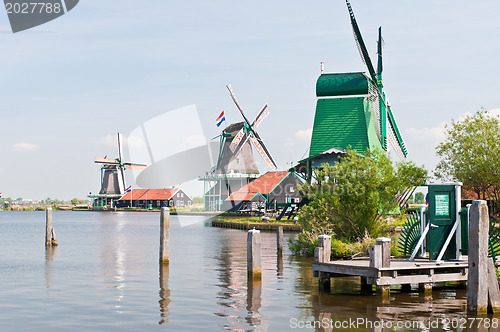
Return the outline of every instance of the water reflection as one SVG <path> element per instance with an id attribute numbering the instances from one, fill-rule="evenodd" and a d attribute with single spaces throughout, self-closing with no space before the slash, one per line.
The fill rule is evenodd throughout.
<path id="1" fill-rule="evenodd" d="M 418 292 L 418 288 L 409 292 L 392 291 L 389 301 L 381 296 L 366 296 L 359 293 L 359 278 L 333 278 L 331 291 L 320 291 L 312 297 L 312 306 L 315 320 L 331 322 L 320 327 L 318 331 L 332 331 L 332 322 L 341 322 L 349 320 L 359 320 L 363 322 L 361 327 L 367 331 L 391 331 L 377 324 L 382 321 L 394 324 L 398 322 L 412 322 L 413 329 L 407 329 L 413 331 L 428 330 L 429 323 L 433 321 L 441 321 L 445 319 L 461 319 L 466 311 L 466 294 L 464 290 L 458 289 L 437 289 L 432 293 L 432 297 L 427 296 L 422 292 Z"/>
<path id="2" fill-rule="evenodd" d="M 57 246 L 48 246 L 50 247 L 45 247 L 46 251 L 46 256 L 45 254 L 46 261 L 45 265 L 46 285 L 47 289 L 52 287 L 52 262 L 54 258 L 57 248 Z"/>
<path id="3" fill-rule="evenodd" d="M 114 308 L 117 313 L 122 313 L 122 303 L 125 297 L 126 277 L 126 269 L 127 249 L 134 245 L 126 238 L 130 233 L 126 226 L 126 222 L 121 214 L 115 214 L 113 219 L 103 219 L 99 225 L 100 229 L 99 233 L 101 237 L 99 241 L 99 249 L 100 267 L 99 271 L 102 275 L 105 283 L 110 288 L 115 288 L 118 294 L 116 295 Z"/>
<path id="4" fill-rule="evenodd" d="M 168 306 L 171 301 L 170 299 L 169 276 L 169 263 L 159 263 L 159 275 L 160 293 L 159 291 L 160 298 L 159 302 L 161 319 L 158 324 L 163 324 L 169 322 L 168 318 L 169 314 Z"/>
<path id="5" fill-rule="evenodd" d="M 278 277 L 282 277 L 283 275 L 283 254 L 282 250 L 278 250 L 280 251 L 277 251 L 277 255 L 276 259 L 277 263 L 276 262 L 277 268 L 277 275 Z"/>
<path id="6" fill-rule="evenodd" d="M 246 307 L 247 311 L 247 315 L 246 320 L 251 326 L 260 326 L 262 322 L 262 318 L 259 312 L 262 305 L 262 280 L 259 278 L 253 278 L 249 277 L 247 284 L 247 305 Z"/>
<path id="7" fill-rule="evenodd" d="M 217 293 L 217 303 L 219 306 L 218 310 L 215 314 L 222 317 L 226 317 L 227 321 L 224 325 L 225 328 L 232 330 L 242 330 L 244 325 L 241 320 L 244 312 L 244 301 L 245 289 L 244 285 L 246 277 L 245 272 L 246 265 L 243 265 L 239 258 L 241 255 L 239 253 L 243 248 L 239 240 L 234 236 L 229 236 L 225 232 L 221 237 L 216 258 L 217 260 L 218 284 L 219 290 Z M 244 263 L 246 264 L 246 256 Z"/>
<path id="8" fill-rule="evenodd" d="M 273 291 L 274 287 L 269 285 L 278 282 L 282 283 L 284 270 L 283 253 L 277 254 L 276 247 L 276 236 L 271 233 L 262 233 L 262 278 L 248 278 L 246 269 L 247 259 L 247 232 L 234 230 L 230 230 L 222 232 L 217 242 L 216 252 L 218 280 L 218 289 L 217 298 L 218 310 L 215 314 L 221 317 L 225 317 L 226 321 L 222 327 L 229 330 L 248 330 L 263 331 L 267 330 L 266 316 L 262 314 L 262 309 L 266 302 L 263 295 L 263 290 Z M 268 289 L 262 286 L 267 285 Z"/>

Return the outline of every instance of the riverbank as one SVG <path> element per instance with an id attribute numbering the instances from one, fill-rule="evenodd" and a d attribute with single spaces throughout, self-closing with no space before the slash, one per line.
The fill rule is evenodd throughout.
<path id="1" fill-rule="evenodd" d="M 299 232 L 303 229 L 298 225 L 292 222 L 282 222 L 271 219 L 269 220 L 265 220 L 253 218 L 216 218 L 211 221 L 211 226 L 214 227 L 236 229 L 246 230 L 253 229 L 268 231 L 275 231 L 281 226 L 284 231 L 295 232 Z"/>

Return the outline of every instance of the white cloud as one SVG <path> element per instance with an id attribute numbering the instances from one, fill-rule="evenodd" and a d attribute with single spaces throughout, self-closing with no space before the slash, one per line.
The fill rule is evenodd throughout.
<path id="1" fill-rule="evenodd" d="M 108 147 L 112 147 L 116 148 L 117 146 L 117 135 L 108 134 L 108 135 L 99 138 L 98 142 Z"/>
<path id="2" fill-rule="evenodd" d="M 451 120 L 448 122 L 442 122 L 433 127 L 429 127 L 409 128 L 404 130 L 405 136 L 409 136 L 417 141 L 422 142 L 432 143 L 436 145 L 441 142 L 445 139 L 446 125 L 451 124 Z M 458 117 L 455 121 L 462 121 L 467 116 L 471 116 L 474 114 L 467 112 Z M 489 111 L 489 113 L 493 111 L 500 111 L 500 109 Z"/>
<path id="3" fill-rule="evenodd" d="M 496 116 L 500 116 L 500 108 L 495 108 L 497 109 L 488 110 L 487 112 L 489 115 Z"/>
<path id="4" fill-rule="evenodd" d="M 126 146 L 130 148 L 134 148 L 136 149 L 141 148 L 145 148 L 146 146 L 144 139 L 142 137 L 132 136 L 132 135 L 125 138 L 123 144 L 124 142 L 124 146 Z"/>
<path id="5" fill-rule="evenodd" d="M 448 122 L 441 122 L 437 126 L 431 127 L 411 128 L 405 129 L 405 136 L 409 136 L 420 142 L 435 142 L 436 144 L 444 140 L 445 136 L 445 127 Z"/>
<path id="6" fill-rule="evenodd" d="M 310 129 L 300 130 L 299 130 L 294 134 L 294 138 L 298 140 L 303 141 L 309 142 L 312 136 L 312 128 L 308 128 Z"/>
<path id="7" fill-rule="evenodd" d="M 23 142 L 21 142 L 13 144 L 13 148 L 15 151 L 22 152 L 30 152 L 38 150 L 38 146 L 35 144 Z"/>
<path id="8" fill-rule="evenodd" d="M 294 133 L 292 137 L 288 137 L 285 142 L 285 146 L 290 147 L 294 147 L 298 141 L 299 142 L 301 143 L 305 142 L 309 143 L 312 136 L 312 128 L 308 128 L 310 129 L 298 130 Z"/>

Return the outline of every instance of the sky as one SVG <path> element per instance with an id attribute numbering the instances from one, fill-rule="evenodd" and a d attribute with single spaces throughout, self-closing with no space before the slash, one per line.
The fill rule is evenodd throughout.
<path id="1" fill-rule="evenodd" d="M 176 1 L 82 0 L 72 11 L 55 20 L 24 32 L 12 34 L 5 11 L 0 11 L 0 39 L 2 46 L 0 57 L 0 191 L 3 197 L 34 199 L 56 198 L 60 199 L 85 198 L 89 192 L 97 193 L 100 187 L 99 166 L 94 163 L 94 157 L 117 157 L 116 132 L 128 135 L 142 123 L 175 109 L 195 104 L 207 139 L 221 134 L 214 121 L 223 109 L 229 123 L 242 121 L 225 87 L 230 83 L 248 117 L 254 118 L 266 102 L 271 112 L 257 130 L 278 164 L 283 169 L 303 158 L 307 153 L 316 104 L 315 85 L 320 72 L 320 62 L 325 62 L 325 72 L 366 71 L 354 42 L 345 0 L 295 1 Z M 496 112 L 500 107 L 499 91 L 500 55 L 500 3 L 496 1 L 422 1 L 396 0 L 367 1 L 352 0 L 353 9 L 373 62 L 376 54 L 377 28 L 382 25 L 384 41 L 384 86 L 409 152 L 408 158 L 432 171 L 436 164 L 435 147 L 444 137 L 444 126 L 452 120 L 482 108 Z M 127 184 L 136 187 L 132 175 L 127 173 Z M 256 155 L 261 171 L 267 171 L 264 162 Z M 188 195 L 201 196 L 202 192 L 190 188 Z"/>

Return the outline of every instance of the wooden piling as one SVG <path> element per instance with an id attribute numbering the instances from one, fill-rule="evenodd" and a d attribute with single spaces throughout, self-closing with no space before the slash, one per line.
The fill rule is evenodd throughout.
<path id="1" fill-rule="evenodd" d="M 160 217 L 160 253 L 159 258 L 160 256 L 160 262 L 165 263 L 169 263 L 169 251 L 170 229 L 170 212 L 168 207 L 162 207 Z"/>
<path id="2" fill-rule="evenodd" d="M 55 232 L 52 225 L 52 209 L 53 208 L 49 207 L 46 210 L 46 227 L 45 246 L 48 247 L 52 246 L 56 246 L 58 245 L 57 241 L 55 237 Z"/>
<path id="3" fill-rule="evenodd" d="M 329 235 L 320 235 L 318 238 L 318 246 L 322 248 L 323 248 L 323 257 L 322 262 L 330 262 L 331 252 L 331 236 Z"/>
<path id="4" fill-rule="evenodd" d="M 280 252 L 283 250 L 283 226 L 279 226 L 277 229 L 277 251 Z"/>
<path id="5" fill-rule="evenodd" d="M 390 267 L 390 246 L 391 242 L 390 238 L 382 237 L 376 239 L 376 245 L 382 246 L 381 247 L 381 267 Z"/>
<path id="6" fill-rule="evenodd" d="M 494 263 L 492 258 L 488 258 L 488 313 L 498 313 L 500 310 L 500 291 L 496 274 Z"/>
<path id="7" fill-rule="evenodd" d="M 370 246 L 369 257 L 370 261 L 369 262 L 369 266 L 372 268 L 381 268 L 382 266 L 382 246 L 378 245 L 372 245 Z"/>
<path id="8" fill-rule="evenodd" d="M 489 216 L 486 201 L 482 200 L 474 200 L 470 210 L 469 228 L 468 275 L 467 300 L 467 313 L 471 315 L 486 314 L 488 305 L 488 246 Z"/>
<path id="9" fill-rule="evenodd" d="M 253 229 L 248 231 L 247 240 L 247 268 L 248 276 L 254 278 L 261 278 L 262 274 L 261 263 L 261 235 L 259 230 Z"/>

